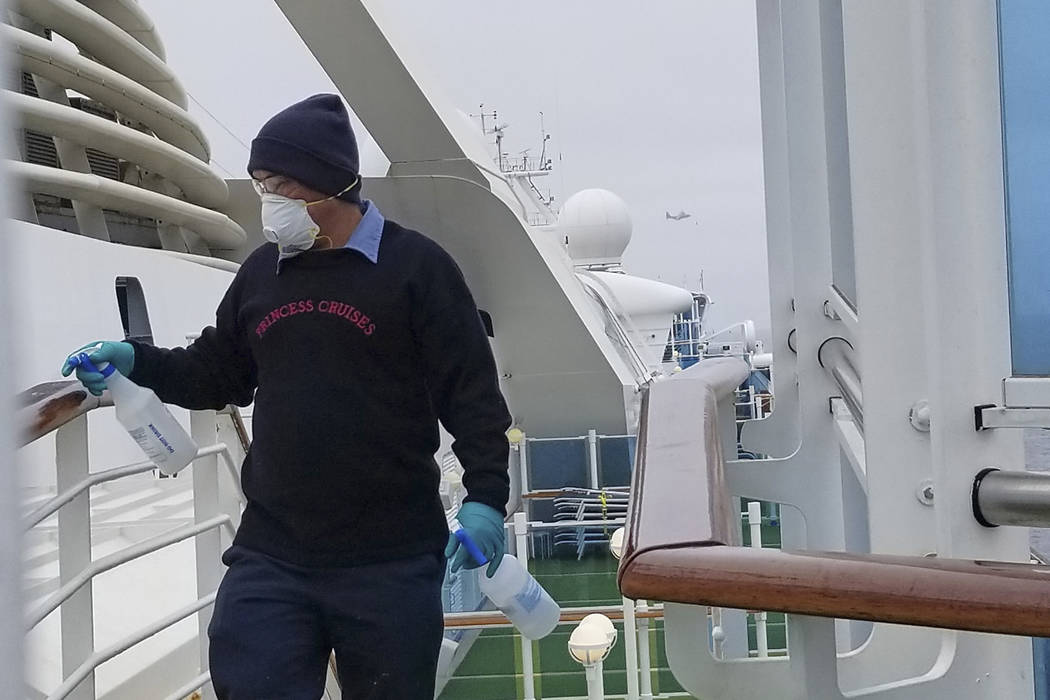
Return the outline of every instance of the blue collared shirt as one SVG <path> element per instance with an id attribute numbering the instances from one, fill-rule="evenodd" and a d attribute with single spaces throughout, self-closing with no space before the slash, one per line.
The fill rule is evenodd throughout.
<path id="1" fill-rule="evenodd" d="M 357 251 L 374 264 L 378 262 L 378 257 L 385 220 L 378 208 L 371 200 L 366 199 L 361 201 L 362 218 L 357 225 L 344 246 L 344 248 Z M 289 259 L 295 255 L 284 257 L 279 256 L 277 270 L 279 274 L 283 260 Z"/>
<path id="2" fill-rule="evenodd" d="M 349 249 L 358 251 L 373 263 L 377 263 L 383 228 L 385 223 L 385 219 L 373 201 L 367 200 L 362 200 L 361 207 L 363 216 L 351 235 L 344 247 Z"/>

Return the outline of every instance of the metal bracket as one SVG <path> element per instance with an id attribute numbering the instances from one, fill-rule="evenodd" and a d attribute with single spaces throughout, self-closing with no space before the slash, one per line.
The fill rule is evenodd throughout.
<path id="1" fill-rule="evenodd" d="M 975 430 L 980 431 L 998 428 L 1039 428 L 1050 429 L 1050 408 L 1030 408 L 997 406 L 992 404 L 974 406 L 975 422 Z"/>
<path id="2" fill-rule="evenodd" d="M 974 406 L 975 422 L 975 429 L 979 431 L 996 428 L 1041 428 L 1050 429 L 1050 377 L 1007 377 L 1002 382 L 1002 405 L 988 404 Z"/>

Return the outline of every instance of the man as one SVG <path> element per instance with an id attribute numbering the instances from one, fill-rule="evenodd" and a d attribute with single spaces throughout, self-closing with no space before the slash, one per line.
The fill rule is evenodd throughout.
<path id="1" fill-rule="evenodd" d="M 454 437 L 468 495 L 457 519 L 491 561 L 490 576 L 503 554 L 510 416 L 498 387 L 495 364 L 477 308 L 456 264 L 436 243 L 383 217 L 372 201 L 361 201 L 357 144 L 344 105 L 337 95 L 316 95 L 281 111 L 264 125 L 252 144 L 248 170 L 260 195 L 266 243 L 247 257 L 218 307 L 215 322 L 188 348 L 162 349 L 134 341 L 105 343 L 92 354 L 168 402 L 196 410 L 254 403 L 254 440 L 241 472 L 247 503 L 233 546 L 222 557 L 228 568 L 219 590 L 209 631 L 212 680 L 220 699 L 287 698 L 314 700 L 322 695 L 329 652 L 334 649 L 344 697 L 353 700 L 431 700 L 443 624 L 440 591 L 448 556 L 454 568 L 475 566 L 449 532 L 438 493 L 439 471 L 432 457 L 439 446 L 438 419 Z M 102 376 L 77 367 L 77 377 L 96 395 L 105 388 Z"/>

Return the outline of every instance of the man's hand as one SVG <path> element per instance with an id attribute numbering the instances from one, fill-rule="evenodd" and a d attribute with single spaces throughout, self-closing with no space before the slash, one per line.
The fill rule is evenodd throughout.
<path id="1" fill-rule="evenodd" d="M 119 372 L 126 377 L 130 374 L 133 368 L 135 356 L 134 347 L 130 344 L 125 342 L 105 341 L 97 341 L 88 344 L 72 352 L 63 365 L 61 370 L 62 376 L 68 376 L 73 372 L 74 366 L 70 358 L 74 357 L 81 352 L 86 352 L 93 363 L 109 363 Z M 106 387 L 105 380 L 101 373 L 91 371 L 81 366 L 75 366 L 77 379 L 95 396 L 100 396 Z"/>
<path id="2" fill-rule="evenodd" d="M 488 560 L 487 576 L 491 577 L 499 566 L 506 549 L 506 539 L 503 516 L 496 509 L 481 503 L 472 501 L 462 505 L 456 518 L 462 528 Z M 476 568 L 481 565 L 473 559 L 467 550 L 458 540 L 454 534 L 450 534 L 444 555 L 452 561 L 451 571 L 456 572 L 462 568 L 471 569 Z"/>

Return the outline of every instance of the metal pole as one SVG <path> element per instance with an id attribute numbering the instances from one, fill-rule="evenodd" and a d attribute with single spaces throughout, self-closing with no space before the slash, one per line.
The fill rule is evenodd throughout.
<path id="1" fill-rule="evenodd" d="M 91 543 L 90 492 L 84 491 L 58 512 L 59 551 L 59 573 L 60 585 L 66 585 L 91 565 L 92 556 Z M 88 585 L 82 587 L 61 604 L 60 616 L 63 679 L 67 678 L 94 654 L 93 611 L 92 587 Z M 82 415 L 58 430 L 56 436 L 57 492 L 62 493 L 88 477 L 88 424 L 86 415 Z M 68 695 L 75 700 L 87 700 L 95 698 L 95 679 L 93 671 Z"/>
<path id="2" fill-rule="evenodd" d="M 1018 471 L 1004 471 L 989 467 L 977 474 L 972 487 L 972 504 L 974 516 L 978 522 L 987 527 L 995 527 L 1001 525 L 1044 528 L 1050 526 L 1050 474 Z"/>
<path id="3" fill-rule="evenodd" d="M 598 470 L 597 445 L 597 437 L 596 430 L 592 429 L 588 431 L 587 437 L 588 449 L 589 468 L 590 488 L 597 490 L 601 488 L 599 483 Z"/>
<path id="4" fill-rule="evenodd" d="M 863 428 L 863 396 L 861 380 L 856 367 L 855 356 L 855 351 L 848 341 L 839 337 L 833 337 L 824 341 L 818 350 L 818 363 L 832 376 L 842 393 L 842 397 L 849 408 L 858 427 Z"/>
<path id="5" fill-rule="evenodd" d="M 752 548 L 762 549 L 761 514 L 761 502 L 751 500 L 748 504 L 748 517 Z M 767 615 L 765 611 L 754 612 L 756 631 L 757 652 L 759 658 L 768 658 Z"/>
<path id="6" fill-rule="evenodd" d="M 638 646 L 635 611 L 635 602 L 623 596 L 622 600 L 624 615 L 624 636 L 626 667 L 626 678 L 627 700 L 639 700 Z"/>
<path id="7" fill-rule="evenodd" d="M 520 487 L 522 496 L 529 492 L 528 463 L 527 465 L 528 441 L 527 434 L 523 431 L 521 440 L 519 444 Z"/>
<path id="8" fill-rule="evenodd" d="M 535 700 L 533 656 L 532 641 L 523 635 L 519 635 L 521 647 L 522 665 L 524 700 Z M 527 514 L 523 512 L 515 512 L 513 519 L 517 557 L 527 571 L 529 555 L 527 538 L 528 528 Z"/>
<path id="9" fill-rule="evenodd" d="M 219 480 L 217 456 L 213 454 L 196 460 L 192 466 L 195 523 L 200 523 L 220 514 Z M 220 529 L 216 528 L 202 533 L 195 537 L 197 592 L 198 598 L 203 598 L 216 592 L 223 574 L 221 559 L 222 546 Z M 216 411 L 192 411 L 190 417 L 191 435 L 200 448 L 205 448 L 215 443 L 217 438 Z M 209 646 L 208 629 L 212 614 L 212 608 L 208 607 L 197 612 L 198 627 L 200 672 L 209 670 Z M 210 684 L 202 688 L 202 697 L 206 700 L 215 697 L 214 689 Z"/>
<path id="10" fill-rule="evenodd" d="M 638 635 L 638 642 L 637 647 L 640 671 L 640 700 L 653 700 L 649 638 L 649 621 L 647 617 L 639 617 L 637 621 Z M 649 608 L 646 600 L 638 600 L 637 605 L 637 613 L 648 613 Z"/>
<path id="11" fill-rule="evenodd" d="M 604 690 L 603 667 L 603 662 L 599 662 L 585 665 L 585 670 L 588 693 L 588 700 L 605 700 Z"/>

